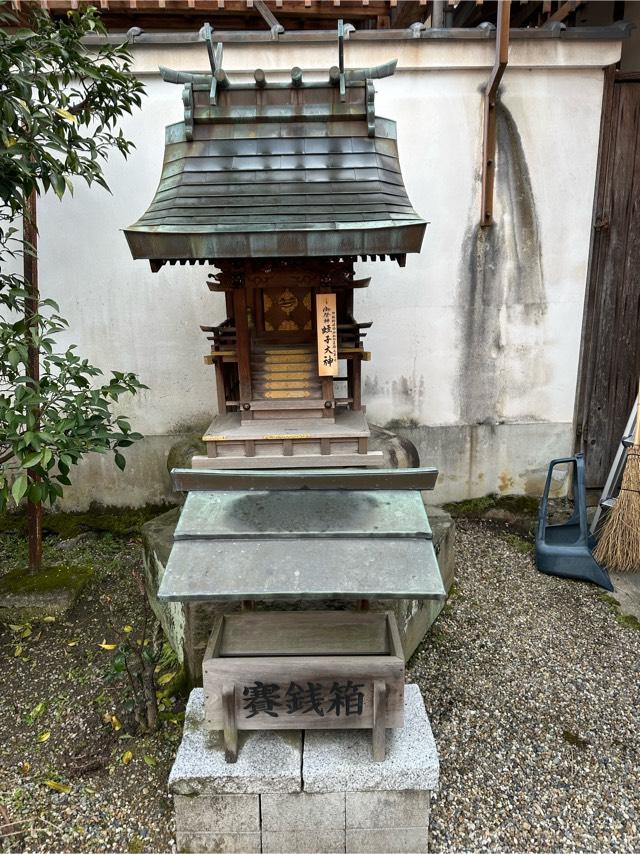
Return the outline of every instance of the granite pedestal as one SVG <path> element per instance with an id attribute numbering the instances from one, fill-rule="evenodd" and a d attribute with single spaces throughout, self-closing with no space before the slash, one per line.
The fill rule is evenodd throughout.
<path id="1" fill-rule="evenodd" d="M 376 852 L 427 852 L 430 794 L 438 787 L 439 769 L 438 754 L 418 686 L 409 684 L 405 690 L 405 727 L 387 731 L 386 761 L 372 761 L 370 733 L 362 730 L 283 732 L 258 731 L 240 734 L 240 751 L 236 764 L 225 763 L 221 733 L 209 734 L 204 725 L 204 703 L 202 689 L 193 690 L 189 699 L 183 737 L 168 783 L 175 802 L 177 852 Z"/>

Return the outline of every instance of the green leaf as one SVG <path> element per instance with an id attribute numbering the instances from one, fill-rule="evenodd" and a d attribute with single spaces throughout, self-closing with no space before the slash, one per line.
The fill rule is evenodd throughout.
<path id="1" fill-rule="evenodd" d="M 21 475 L 16 478 L 13 484 L 11 492 L 16 505 L 18 505 L 26 493 L 28 488 L 28 480 L 26 475 Z"/>
<path id="2" fill-rule="evenodd" d="M 58 173 L 51 174 L 51 184 L 56 194 L 60 200 L 63 196 L 66 188 L 66 183 L 64 179 L 64 176 Z"/>
<path id="3" fill-rule="evenodd" d="M 39 464 L 42 458 L 42 454 L 39 452 L 26 458 L 22 463 L 22 468 L 29 468 Z"/>
<path id="4" fill-rule="evenodd" d="M 116 465 L 120 470 L 124 470 L 126 465 L 126 460 L 124 456 L 120 453 L 116 452 L 114 456 L 114 460 Z"/>

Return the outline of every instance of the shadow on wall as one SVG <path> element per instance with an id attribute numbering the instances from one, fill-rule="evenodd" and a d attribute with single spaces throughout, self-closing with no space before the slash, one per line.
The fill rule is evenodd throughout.
<path id="1" fill-rule="evenodd" d="M 460 416 L 463 423 L 496 423 L 513 417 L 508 404 L 544 386 L 543 344 L 546 303 L 538 222 L 530 176 L 517 126 L 508 109 L 500 101 L 497 106 L 497 147 L 494 214 L 495 222 L 492 227 L 480 228 L 480 200 L 476 193 L 462 252 L 459 298 L 463 317 L 460 368 Z"/>

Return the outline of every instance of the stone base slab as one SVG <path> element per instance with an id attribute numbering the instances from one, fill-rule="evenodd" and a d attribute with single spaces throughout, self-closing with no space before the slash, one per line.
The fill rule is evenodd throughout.
<path id="1" fill-rule="evenodd" d="M 327 852 L 427 852 L 430 794 L 438 787 L 439 765 L 436 746 L 418 686 L 409 684 L 405 689 L 405 727 L 387 731 L 387 759 L 383 762 L 373 762 L 369 731 L 359 730 L 288 732 L 255 731 L 242 734 L 237 764 L 226 764 L 220 733 L 208 733 L 204 725 L 204 700 L 201 688 L 192 691 L 188 704 L 183 738 L 168 783 L 175 799 L 177 852 L 297 852 L 301 854 Z"/>
<path id="2" fill-rule="evenodd" d="M 143 525 L 145 584 L 148 597 L 154 612 L 185 669 L 190 685 L 202 684 L 202 660 L 215 618 L 219 614 L 237 610 L 238 606 L 200 602 L 171 602 L 158 599 L 157 595 L 167 564 L 180 511 L 175 508 Z M 391 600 L 371 601 L 372 610 L 394 611 L 406 660 L 410 658 L 443 607 L 442 601 Z M 433 534 L 433 542 L 445 590 L 449 591 L 453 581 L 455 541 L 455 524 L 450 515 L 439 508 L 428 506 L 427 511 Z M 337 608 L 354 606 L 340 600 L 313 602 L 313 608 Z M 288 603 L 286 608 L 299 608 L 301 603 L 292 605 Z"/>

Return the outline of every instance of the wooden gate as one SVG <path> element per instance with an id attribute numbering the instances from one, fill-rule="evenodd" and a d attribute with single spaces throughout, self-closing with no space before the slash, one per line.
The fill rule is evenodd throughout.
<path id="1" fill-rule="evenodd" d="M 637 392 L 640 364 L 640 73 L 628 74 L 617 72 L 613 66 L 606 71 L 597 181 L 576 405 L 576 449 L 585 453 L 587 486 L 594 489 L 603 486 Z"/>

